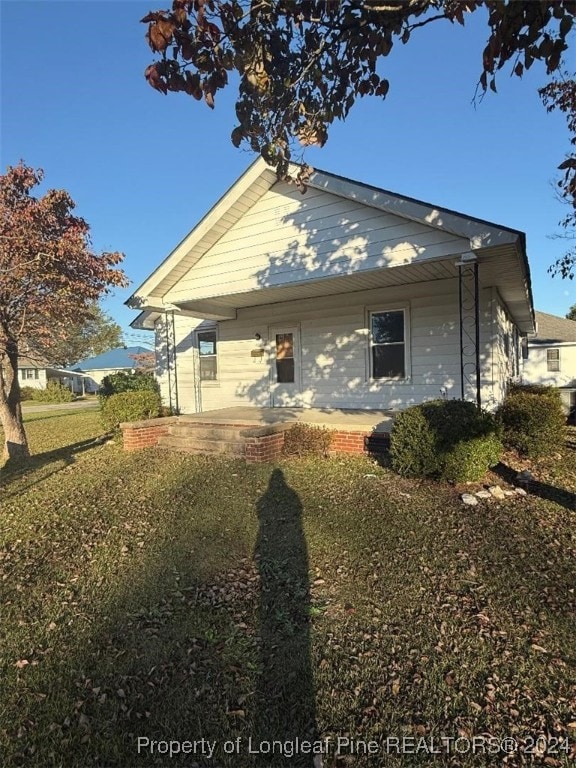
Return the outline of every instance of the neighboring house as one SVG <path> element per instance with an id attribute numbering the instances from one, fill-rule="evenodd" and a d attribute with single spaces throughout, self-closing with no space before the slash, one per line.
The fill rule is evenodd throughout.
<path id="1" fill-rule="evenodd" d="M 363 409 L 398 409 L 440 396 L 471 399 L 491 408 L 502 400 L 508 382 L 520 374 L 520 337 L 534 331 L 534 317 L 524 233 L 324 172 L 314 171 L 303 195 L 295 185 L 278 181 L 274 172 L 259 158 L 137 290 L 126 304 L 141 311 L 132 326 L 156 330 L 157 370 L 166 400 L 185 414 L 237 405 Z"/>
<path id="2" fill-rule="evenodd" d="M 529 337 L 524 347 L 524 355 L 522 370 L 522 380 L 527 383 L 551 385 L 561 388 L 561 393 L 565 409 L 574 415 L 576 411 L 576 321 L 541 312 L 536 312 L 536 333 Z"/>
<path id="3" fill-rule="evenodd" d="M 129 371 L 133 370 L 137 367 L 137 363 L 133 356 L 151 352 L 150 350 L 142 346 L 134 346 L 132 347 L 122 347 L 116 348 L 97 356 L 82 361 L 73 366 L 74 370 L 88 375 L 89 377 L 86 381 L 86 391 L 92 392 L 96 392 L 99 388 L 105 376 L 123 371 Z"/>
<path id="4" fill-rule="evenodd" d="M 45 389 L 49 381 L 57 381 L 69 388 L 76 393 L 83 393 L 82 375 L 74 371 L 67 369 L 51 365 L 41 360 L 24 356 L 19 356 L 18 365 L 18 375 L 20 387 L 31 387 L 37 389 Z"/>

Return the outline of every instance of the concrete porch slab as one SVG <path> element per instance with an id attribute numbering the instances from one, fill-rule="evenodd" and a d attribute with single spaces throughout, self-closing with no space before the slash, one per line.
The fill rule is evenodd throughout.
<path id="1" fill-rule="evenodd" d="M 290 407 L 276 408 L 238 406 L 207 411 L 197 414 L 183 415 L 177 418 L 179 422 L 206 424 L 206 423 L 253 427 L 268 426 L 291 423 L 302 423 L 345 431 L 362 432 L 389 433 L 393 423 L 395 412 L 383 410 L 361 410 L 318 408 L 294 408 Z"/>

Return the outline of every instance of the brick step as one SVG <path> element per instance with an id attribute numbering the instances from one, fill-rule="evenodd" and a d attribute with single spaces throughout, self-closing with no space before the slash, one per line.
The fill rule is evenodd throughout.
<path id="1" fill-rule="evenodd" d="M 228 454 L 238 456 L 243 456 L 245 451 L 245 445 L 243 441 L 235 440 L 203 439 L 188 436 L 172 435 L 166 435 L 159 438 L 157 447 L 161 448 L 197 454 Z"/>
<path id="2" fill-rule="evenodd" d="M 225 427 L 209 424 L 206 425 L 190 423 L 177 423 L 170 426 L 168 431 L 170 435 L 181 437 L 187 437 L 194 440 L 199 439 L 235 441 L 241 441 L 241 432 L 247 427 Z"/>

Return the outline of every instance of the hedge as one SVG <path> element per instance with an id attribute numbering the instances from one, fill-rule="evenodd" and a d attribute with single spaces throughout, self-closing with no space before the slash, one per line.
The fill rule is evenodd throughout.
<path id="1" fill-rule="evenodd" d="M 395 419 L 391 434 L 391 457 L 393 469 L 403 476 L 412 477 L 432 477 L 453 482 L 479 481 L 493 465 L 498 463 L 503 451 L 498 423 L 491 414 L 477 409 L 474 403 L 456 400 L 437 400 L 408 408 L 400 413 Z"/>
<path id="2" fill-rule="evenodd" d="M 553 454 L 564 439 L 566 418 L 563 411 L 560 393 L 557 388 L 534 385 L 516 385 L 511 387 L 497 413 L 497 417 L 502 427 L 504 444 L 522 455 L 532 458 L 544 457 Z"/>
<path id="3" fill-rule="evenodd" d="M 160 396 L 157 392 L 145 391 L 129 391 L 109 396 L 103 403 L 101 414 L 104 425 L 108 430 L 118 430 L 119 423 L 144 420 L 157 417 L 160 413 L 161 405 Z"/>

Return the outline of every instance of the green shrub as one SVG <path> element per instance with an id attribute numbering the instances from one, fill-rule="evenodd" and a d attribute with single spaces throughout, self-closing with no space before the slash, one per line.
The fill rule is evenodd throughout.
<path id="1" fill-rule="evenodd" d="M 159 393 L 159 387 L 158 383 L 154 377 L 153 373 L 136 370 L 135 372 L 121 371 L 117 373 L 106 376 L 102 381 L 98 394 L 100 395 L 101 401 L 113 395 L 125 392 L 134 391 L 147 391 Z"/>
<path id="2" fill-rule="evenodd" d="M 439 469 L 436 448 L 436 439 L 420 405 L 406 409 L 395 417 L 391 435 L 390 452 L 393 470 L 406 477 L 424 477 L 434 475 Z"/>
<path id="3" fill-rule="evenodd" d="M 45 389 L 33 388 L 32 400 L 43 403 L 50 403 L 55 404 L 72 402 L 75 398 L 75 397 L 71 390 L 56 380 L 49 380 Z"/>
<path id="4" fill-rule="evenodd" d="M 499 461 L 503 448 L 500 438 L 499 425 L 491 414 L 480 410 L 471 402 L 455 400 L 437 400 L 408 408 L 396 417 L 391 434 L 391 457 L 393 469 L 402 475 L 410 477 L 432 477 L 453 482 L 461 482 L 479 480 L 485 475 L 488 469 Z"/>
<path id="5" fill-rule="evenodd" d="M 534 385 L 512 387 L 497 412 L 497 417 L 502 426 L 504 445 L 528 457 L 535 458 L 550 455 L 556 451 L 564 436 L 566 418 L 562 407 L 560 391 L 552 387 L 538 387 Z"/>
<path id="6" fill-rule="evenodd" d="M 327 456 L 332 440 L 332 431 L 328 429 L 305 424 L 296 424 L 285 431 L 283 451 L 285 455 L 299 456 L 310 455 L 316 455 Z"/>
<path id="7" fill-rule="evenodd" d="M 34 399 L 34 393 L 36 388 L 28 386 L 20 387 L 20 402 L 28 401 Z"/>
<path id="8" fill-rule="evenodd" d="M 129 391 L 109 396 L 103 403 L 101 414 L 104 425 L 107 429 L 116 430 L 121 422 L 138 421 L 157 417 L 160 413 L 161 403 L 159 393 L 150 391 Z"/>
<path id="9" fill-rule="evenodd" d="M 520 393 L 526 393 L 551 397 L 553 399 L 559 397 L 559 392 L 556 387 L 547 385 L 511 383 L 508 387 L 507 394 L 508 395 Z"/>
<path id="10" fill-rule="evenodd" d="M 441 473 L 442 479 L 455 483 L 481 480 L 489 468 L 495 466 L 500 460 L 503 450 L 502 443 L 496 432 L 469 440 L 462 440 L 443 455 L 443 465 Z"/>

